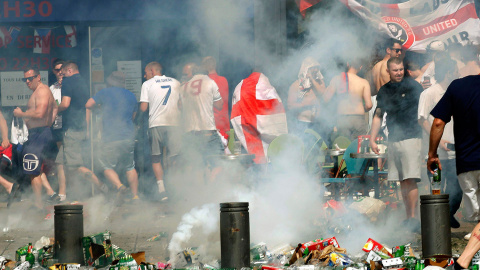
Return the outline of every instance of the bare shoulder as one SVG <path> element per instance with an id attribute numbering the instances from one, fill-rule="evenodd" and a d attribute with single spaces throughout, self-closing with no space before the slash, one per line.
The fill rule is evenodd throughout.
<path id="1" fill-rule="evenodd" d="M 375 64 L 372 70 L 373 71 L 379 72 L 377 71 L 380 69 L 384 66 L 386 66 L 386 62 L 388 62 L 384 59 L 380 61 Z"/>
<path id="2" fill-rule="evenodd" d="M 42 84 L 37 87 L 38 88 L 34 91 L 33 95 L 40 96 L 49 96 L 53 94 L 51 92 L 47 85 L 43 84 Z"/>
<path id="3" fill-rule="evenodd" d="M 291 92 L 299 90 L 300 84 L 299 85 L 299 81 L 298 79 L 294 81 L 290 86 L 289 91 Z"/>

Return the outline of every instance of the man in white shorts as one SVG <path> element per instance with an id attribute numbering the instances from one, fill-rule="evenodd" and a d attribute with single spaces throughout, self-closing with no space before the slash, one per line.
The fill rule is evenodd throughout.
<path id="1" fill-rule="evenodd" d="M 151 147 L 152 168 L 157 181 L 158 189 L 161 199 L 166 197 L 164 182 L 164 169 L 161 162 L 161 156 L 165 148 L 168 159 L 164 167 L 172 166 L 174 163 L 174 157 L 178 155 L 180 144 L 179 123 L 180 113 L 178 105 L 180 83 L 175 79 L 162 75 L 162 66 L 157 62 L 150 62 L 145 68 L 145 77 L 147 81 L 144 82 L 141 89 L 140 103 L 140 109 L 144 112 L 149 108 L 149 131 Z"/>
<path id="2" fill-rule="evenodd" d="M 418 201 L 418 193 L 417 182 L 420 182 L 421 172 L 420 165 L 422 161 L 421 152 L 421 144 L 422 130 L 417 120 L 419 96 L 423 90 L 421 85 L 410 77 L 404 77 L 404 67 L 402 59 L 394 57 L 387 60 L 387 71 L 390 75 L 390 81 L 381 87 L 377 97 L 377 106 L 372 123 L 370 145 L 373 151 L 378 154 L 379 150 L 378 145 L 374 142 L 378 133 L 384 113 L 387 113 L 386 121 L 389 128 L 388 155 L 388 180 L 396 181 L 400 181 L 402 196 L 405 205 L 406 213 L 406 219 L 402 225 L 413 232 L 419 232 L 420 228 L 420 222 L 416 217 L 416 212 Z"/>

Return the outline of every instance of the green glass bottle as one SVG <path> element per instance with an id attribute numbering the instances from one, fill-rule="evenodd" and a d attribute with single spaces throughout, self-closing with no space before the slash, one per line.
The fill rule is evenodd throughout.
<path id="1" fill-rule="evenodd" d="M 28 248 L 27 254 L 25 258 L 25 260 L 29 262 L 30 264 L 30 268 L 34 265 L 35 261 L 35 257 L 33 253 L 33 247 L 32 243 L 29 243 Z"/>

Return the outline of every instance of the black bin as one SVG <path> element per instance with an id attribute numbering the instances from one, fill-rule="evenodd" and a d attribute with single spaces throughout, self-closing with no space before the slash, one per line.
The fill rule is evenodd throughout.
<path id="1" fill-rule="evenodd" d="M 221 253 L 221 268 L 227 268 L 240 269 L 243 267 L 250 267 L 250 240 L 248 202 L 229 202 L 229 203 L 220 203 L 220 219 Z"/>
<path id="2" fill-rule="evenodd" d="M 422 248 L 423 258 L 449 258 L 452 256 L 451 240 L 450 215 L 449 200 L 449 194 L 441 194 L 439 195 L 424 195 L 420 196 L 420 201 L 422 243 Z"/>
<path id="3" fill-rule="evenodd" d="M 54 246 L 54 256 L 58 261 L 60 263 L 75 263 L 84 264 L 84 260 L 82 248 L 83 228 L 83 205 L 55 205 L 54 208 L 55 213 L 54 218 L 55 243 Z"/>

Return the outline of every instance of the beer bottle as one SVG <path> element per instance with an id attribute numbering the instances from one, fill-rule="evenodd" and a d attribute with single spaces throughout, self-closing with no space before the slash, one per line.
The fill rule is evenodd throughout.
<path id="1" fill-rule="evenodd" d="M 27 254 L 25 258 L 25 260 L 29 262 L 30 266 L 28 267 L 30 268 L 34 265 L 35 259 L 35 257 L 33 253 L 33 247 L 32 243 L 29 243 Z"/>
<path id="2" fill-rule="evenodd" d="M 432 191 L 432 195 L 439 195 L 441 191 L 441 171 L 437 163 L 433 163 L 435 164 L 432 164 L 433 175 L 432 180 L 432 185 L 431 187 Z"/>

